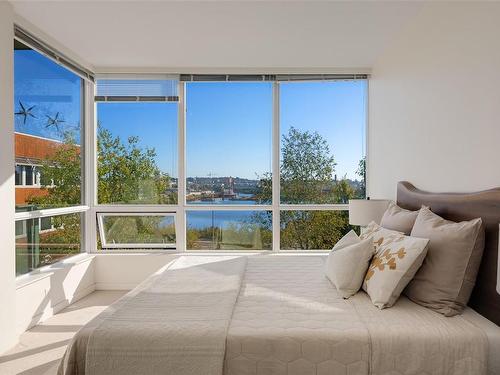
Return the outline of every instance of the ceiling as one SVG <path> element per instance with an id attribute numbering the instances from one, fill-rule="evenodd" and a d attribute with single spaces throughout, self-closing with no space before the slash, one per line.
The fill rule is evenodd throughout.
<path id="1" fill-rule="evenodd" d="M 49 36 L 92 65 L 96 71 L 156 69 L 189 68 L 249 68 L 266 70 L 281 69 L 287 70 L 300 69 L 370 68 L 386 47 L 397 37 L 398 33 L 421 8 L 423 2 L 338 2 L 292 1 L 267 2 L 261 1 L 233 2 L 189 1 L 23 1 L 11 0 L 15 12 Z"/>

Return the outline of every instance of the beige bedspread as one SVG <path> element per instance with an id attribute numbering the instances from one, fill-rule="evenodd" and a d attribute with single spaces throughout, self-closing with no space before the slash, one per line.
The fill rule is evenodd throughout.
<path id="1" fill-rule="evenodd" d="M 361 292 L 349 300 L 343 300 L 325 277 L 323 271 L 324 257 L 304 256 L 279 256 L 250 258 L 228 333 L 225 367 L 225 375 L 332 375 L 339 374 L 362 375 L 432 374 L 439 375 L 477 375 L 486 374 L 486 367 L 488 344 L 483 332 L 461 317 L 448 318 L 415 304 L 402 296 L 393 308 L 380 310 L 373 305 L 365 293 Z"/>
<path id="2" fill-rule="evenodd" d="M 373 306 L 365 293 L 361 292 L 349 300 L 343 300 L 323 274 L 324 256 L 262 255 L 245 258 L 185 256 L 179 259 L 167 270 L 156 274 L 81 330 L 70 345 L 59 370 L 60 375 L 86 374 L 153 375 L 159 374 L 180 375 L 204 374 L 209 375 L 369 375 L 486 375 L 488 342 L 482 330 L 461 316 L 447 318 L 401 297 L 393 308 L 380 310 Z"/>
<path id="3" fill-rule="evenodd" d="M 57 373 L 61 375 L 79 374 L 94 375 L 149 375 L 162 374 L 191 375 L 218 375 L 222 374 L 227 329 L 239 290 L 247 259 L 243 257 L 181 257 L 166 270 L 161 270 L 109 308 L 80 331 L 69 346 Z"/>

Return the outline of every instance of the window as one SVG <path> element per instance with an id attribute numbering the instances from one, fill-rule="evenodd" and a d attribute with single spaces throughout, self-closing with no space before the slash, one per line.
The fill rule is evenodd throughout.
<path id="1" fill-rule="evenodd" d="M 36 51 L 29 46 L 33 39 L 20 37 L 16 28 L 16 39 L 14 43 L 14 92 L 15 186 L 16 220 L 15 224 L 16 246 L 16 274 L 21 275 L 81 252 L 81 232 L 83 217 L 82 212 L 87 209 L 82 193 L 83 177 L 83 130 L 85 121 L 83 107 L 86 92 L 84 79 L 76 72 L 64 67 L 47 56 L 54 56 L 55 52 L 44 55 Z M 62 57 L 59 61 L 69 61 Z"/>
<path id="2" fill-rule="evenodd" d="M 18 166 L 16 170 L 16 184 L 38 188 L 16 192 L 16 211 L 24 211 L 27 207 L 31 210 L 80 205 L 82 201 L 81 192 L 82 173 L 80 149 L 81 141 L 83 90 L 83 80 L 79 76 L 16 40 L 14 46 L 14 68 L 15 156 Z M 52 185 L 40 185 L 40 175 L 44 175 L 55 184 Z"/>
<path id="3" fill-rule="evenodd" d="M 366 119 L 366 81 L 336 81 L 332 82 L 301 82 L 281 83 L 280 88 L 281 172 L 281 203 L 290 204 L 328 204 L 347 203 L 350 198 L 364 198 L 364 146 Z"/>
<path id="4" fill-rule="evenodd" d="M 165 215 L 160 213 L 156 214 L 145 214 L 139 213 L 134 215 L 130 214 L 118 214 L 98 214 L 101 242 L 102 240 L 102 248 L 175 248 L 176 244 L 175 229 L 175 218 L 174 214 Z"/>
<path id="5" fill-rule="evenodd" d="M 22 175 L 23 173 L 23 167 L 20 165 L 16 165 L 15 168 L 15 185 L 18 186 L 23 185 Z"/>
<path id="6" fill-rule="evenodd" d="M 347 204 L 349 199 L 365 197 L 365 138 L 367 81 L 356 77 L 234 76 L 127 77 L 122 75 L 98 80 L 96 97 L 98 158 L 97 165 L 98 187 L 97 230 L 101 249 L 168 249 L 202 251 L 247 250 L 330 250 L 340 238 L 352 228 L 348 222 Z"/>
<path id="7" fill-rule="evenodd" d="M 323 205 L 347 204 L 350 198 L 365 198 L 365 140 L 367 84 L 365 80 L 302 82 L 280 82 L 280 203 L 290 207 L 280 212 L 280 248 L 288 250 L 331 249 L 336 242 L 352 228 L 349 224 L 347 211 L 320 209 Z M 316 210 L 292 210 L 297 205 L 314 205 Z"/>
<path id="8" fill-rule="evenodd" d="M 263 182 L 270 178 L 271 170 L 272 100 L 272 84 L 268 82 L 192 82 L 186 84 L 186 152 L 187 156 L 186 181 L 187 193 L 186 198 L 187 204 L 224 204 L 228 205 L 243 204 L 269 204 L 271 200 L 270 191 Z"/>
<path id="9" fill-rule="evenodd" d="M 81 249 L 80 236 L 81 238 L 81 214 L 75 213 L 76 214 L 63 215 L 38 219 L 40 218 L 16 221 L 16 274 L 21 275 L 43 266 L 49 265 L 67 257 L 73 255 L 80 253 Z"/>
<path id="10" fill-rule="evenodd" d="M 271 250 L 272 246 L 272 235 L 271 231 L 272 223 L 272 216 L 271 212 L 263 211 L 212 211 L 189 211 L 187 214 L 187 250 Z"/>
<path id="11" fill-rule="evenodd" d="M 42 231 L 46 231 L 54 229 L 52 217 L 43 217 L 45 218 L 40 218 L 40 230 Z"/>
<path id="12" fill-rule="evenodd" d="M 177 82 L 170 80 L 100 80 L 97 84 L 97 138 L 98 160 L 97 168 L 98 180 L 98 204 L 176 204 L 178 200 L 177 195 L 177 133 L 178 121 Z"/>

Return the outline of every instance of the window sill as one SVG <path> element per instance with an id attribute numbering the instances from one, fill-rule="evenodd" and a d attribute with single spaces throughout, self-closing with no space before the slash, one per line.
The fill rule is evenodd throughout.
<path id="1" fill-rule="evenodd" d="M 32 271 L 26 274 L 16 277 L 16 289 L 21 289 L 27 286 L 44 279 L 52 276 L 58 270 L 71 267 L 85 262 L 88 262 L 95 258 L 95 255 L 84 253 L 80 253 L 49 265 L 40 268 Z"/>

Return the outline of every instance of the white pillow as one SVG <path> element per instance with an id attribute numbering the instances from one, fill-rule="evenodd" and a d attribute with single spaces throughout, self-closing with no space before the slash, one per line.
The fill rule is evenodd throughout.
<path id="1" fill-rule="evenodd" d="M 383 228 L 374 222 L 368 225 L 365 231 L 361 236 L 362 239 L 368 239 L 372 241 L 376 252 L 371 262 L 363 284 L 363 288 L 370 297 L 373 304 L 381 309 L 392 306 L 396 302 L 404 288 L 410 282 L 421 265 L 427 253 L 429 240 L 427 239 L 407 236 L 402 233 Z"/>
<path id="2" fill-rule="evenodd" d="M 358 292 L 362 284 L 374 252 L 373 242 L 370 237 L 362 241 L 352 229 L 349 233 L 339 240 L 328 256 L 325 269 L 325 274 L 336 287 L 343 298 L 348 298 Z"/>

